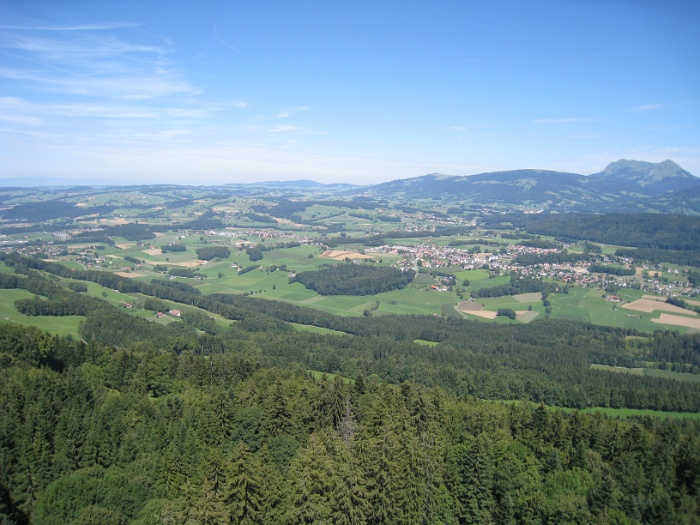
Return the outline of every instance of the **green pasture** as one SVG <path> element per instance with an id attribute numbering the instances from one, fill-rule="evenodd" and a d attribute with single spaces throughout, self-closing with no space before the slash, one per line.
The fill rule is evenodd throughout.
<path id="1" fill-rule="evenodd" d="M 639 290 L 635 290 L 630 288 L 623 288 L 618 291 L 617 295 L 625 302 L 631 302 L 637 300 L 648 293 Z"/>
<path id="2" fill-rule="evenodd" d="M 336 335 L 349 335 L 344 332 L 339 331 L 316 326 L 300 324 L 296 323 L 289 323 L 298 331 L 306 331 L 314 333 Z"/>
<path id="3" fill-rule="evenodd" d="M 551 318 L 556 319 L 569 320 L 587 322 L 598 325 L 629 329 L 633 328 L 646 332 L 652 332 L 664 326 L 651 322 L 651 315 L 631 310 L 621 309 L 619 304 L 606 301 L 602 296 L 604 292 L 600 290 L 572 287 L 567 294 L 550 294 L 549 298 L 552 308 Z M 620 291 L 621 298 L 625 299 L 624 292 Z"/>
<path id="4" fill-rule="evenodd" d="M 213 318 L 220 327 L 225 328 L 229 327 L 232 321 L 214 313 L 192 306 L 179 303 L 165 299 L 157 299 L 164 303 L 172 310 L 178 310 L 181 312 L 194 312 L 201 313 L 209 317 Z M 174 316 L 164 316 L 163 318 L 157 319 L 154 312 L 140 308 L 138 309 L 128 309 L 131 314 L 151 320 L 163 324 L 167 324 L 176 320 Z M 137 293 L 132 296 L 140 303 L 149 298 L 149 296 Z"/>
<path id="5" fill-rule="evenodd" d="M 378 313 L 430 315 L 442 313 L 442 304 L 447 303 L 457 304 L 459 299 L 454 292 L 444 292 L 430 289 L 429 285 L 418 285 L 412 284 L 402 290 L 396 290 L 369 297 L 370 300 L 377 299 L 381 302 Z"/>
<path id="6" fill-rule="evenodd" d="M 618 245 L 604 244 L 600 244 L 602 254 L 607 255 L 614 255 L 617 249 L 623 248 L 627 249 L 631 247 L 629 247 Z"/>
<path id="7" fill-rule="evenodd" d="M 428 285 L 410 285 L 402 290 L 396 290 L 372 296 L 323 296 L 305 288 L 301 283 L 289 283 L 287 272 L 279 271 L 271 272 L 256 270 L 238 276 L 234 269 L 219 280 L 216 276 L 218 268 L 213 268 L 206 280 L 192 283 L 205 294 L 218 293 L 241 293 L 252 292 L 254 297 L 279 300 L 317 309 L 339 315 L 360 316 L 367 309 L 373 309 L 376 305 L 376 301 L 380 301 L 380 308 L 374 313 L 411 314 L 440 314 L 442 304 L 446 302 L 458 303 L 458 298 L 454 293 L 431 290 Z M 193 280 L 185 279 L 189 283 Z"/>
<path id="8" fill-rule="evenodd" d="M 632 368 L 616 366 L 597 364 L 591 364 L 589 368 L 596 370 L 605 371 L 613 373 L 619 373 L 630 374 L 634 375 L 641 376 L 645 375 L 645 369 L 641 368 Z"/>
<path id="9" fill-rule="evenodd" d="M 700 383 L 700 374 L 696 374 L 677 372 L 652 368 L 631 368 L 597 364 L 591 364 L 589 368 L 616 373 L 627 373 L 635 375 L 653 377 L 682 381 L 696 382 Z"/>
<path id="10" fill-rule="evenodd" d="M 16 322 L 25 325 L 35 326 L 50 333 L 62 336 L 70 335 L 76 337 L 78 336 L 78 328 L 81 321 L 85 319 L 83 316 L 65 316 L 61 317 L 47 316 L 28 316 L 20 313 L 15 309 L 14 304 L 15 300 L 32 298 L 35 295 L 23 289 L 4 289 L 0 295 L 0 322 Z"/>
<path id="11" fill-rule="evenodd" d="M 337 375 L 337 374 L 323 372 L 316 370 L 309 370 L 309 372 L 313 377 L 314 379 L 318 380 L 322 380 L 324 379 L 329 381 L 333 381 Z M 354 384 L 354 380 L 346 377 L 340 376 L 343 382 L 347 384 Z"/>
<path id="12" fill-rule="evenodd" d="M 622 418 L 635 417 L 679 418 L 683 418 L 700 420 L 700 412 L 678 412 L 641 409 L 616 408 L 604 407 L 589 407 L 581 409 L 576 409 L 567 407 L 553 406 L 547 406 L 547 409 L 552 411 L 557 410 L 572 413 L 577 411 L 588 414 L 599 413 L 612 417 Z M 495 402 L 511 405 L 523 403 L 523 401 L 505 400 Z M 537 407 L 538 403 L 526 401 L 527 405 L 533 408 Z"/>
<path id="13" fill-rule="evenodd" d="M 416 284 L 420 284 L 433 285 L 437 284 L 437 283 L 436 279 L 431 276 L 427 274 L 422 273 L 418 273 L 414 279 L 413 283 Z"/>
<path id="14" fill-rule="evenodd" d="M 683 418 L 700 420 L 700 413 L 696 412 L 668 412 L 652 410 L 619 408 L 595 407 L 587 408 L 581 410 L 582 413 L 601 413 L 608 416 L 621 418 L 634 417 L 646 417 L 646 416 L 662 418 Z"/>
<path id="15" fill-rule="evenodd" d="M 376 300 L 380 301 L 380 308 L 374 313 L 411 314 L 440 314 L 442 303 L 450 302 L 457 303 L 458 299 L 454 293 L 431 290 L 428 285 L 411 285 L 402 290 L 396 290 L 372 296 L 322 296 L 298 283 L 289 284 L 288 272 L 312 271 L 317 269 L 317 265 L 335 263 L 331 260 L 319 257 L 319 247 L 305 246 L 275 250 L 265 252 L 262 260 L 251 263 L 245 252 L 236 252 L 228 259 L 212 262 L 200 271 L 208 276 L 203 282 L 187 279 L 183 281 L 200 289 L 203 294 L 220 293 L 242 293 L 253 292 L 253 296 L 289 302 L 339 315 L 357 316 L 376 306 Z M 237 269 L 230 267 L 233 262 L 244 268 L 253 263 L 262 267 L 239 276 Z M 268 272 L 265 268 L 286 263 L 289 271 L 280 271 Z M 435 284 L 434 280 L 430 277 L 430 283 Z"/>
<path id="16" fill-rule="evenodd" d="M 644 369 L 644 375 L 647 376 L 655 377 L 685 381 L 696 382 L 700 383 L 700 374 L 693 374 L 680 372 L 676 372 L 668 370 L 652 369 Z"/>
<path id="17" fill-rule="evenodd" d="M 486 288 L 490 288 L 510 283 L 510 276 L 506 275 L 497 276 L 490 278 L 489 270 L 469 270 L 467 271 L 459 272 L 456 274 L 458 285 L 461 284 L 462 279 L 469 279 L 472 291 L 480 290 Z M 466 274 L 465 278 L 461 276 Z"/>

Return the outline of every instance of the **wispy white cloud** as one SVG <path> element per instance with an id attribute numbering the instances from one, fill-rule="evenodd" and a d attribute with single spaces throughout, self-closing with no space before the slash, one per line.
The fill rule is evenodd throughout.
<path id="1" fill-rule="evenodd" d="M 145 173 L 162 178 L 175 173 L 187 184 L 195 172 L 225 173 L 229 170 L 257 170 L 268 174 L 295 161 L 301 171 L 322 172 L 331 164 L 324 159 L 299 154 L 298 145 L 321 133 L 303 126 L 294 118 L 311 109 L 304 105 L 279 105 L 274 109 L 264 107 L 264 100 L 255 103 L 264 116 L 250 115 L 248 102 L 239 98 L 213 101 L 208 93 L 194 85 L 181 71 L 177 44 L 162 38 L 152 39 L 140 31 L 131 31 L 132 24 L 62 26 L 38 25 L 30 26 L 0 25 L 0 84 L 12 87 L 5 93 L 18 93 L 22 96 L 0 96 L 0 148 L 3 152 L 3 168 L 8 173 L 89 174 L 107 177 L 128 172 L 141 182 Z"/>
<path id="2" fill-rule="evenodd" d="M 647 104 L 630 107 L 628 111 L 636 112 L 640 112 L 653 111 L 661 109 L 664 107 L 663 104 L 657 103 Z"/>
<path id="3" fill-rule="evenodd" d="M 239 49 L 223 39 L 219 34 L 217 28 L 215 24 L 212 25 L 214 35 L 219 42 L 226 47 L 236 52 L 240 52 L 240 50 Z"/>
<path id="4" fill-rule="evenodd" d="M 0 113 L 0 121 L 14 125 L 14 126 L 31 127 L 41 126 L 44 122 L 42 119 L 34 116 L 26 115 L 15 115 L 3 113 Z"/>
<path id="5" fill-rule="evenodd" d="M 11 30 L 34 31 L 88 31 L 111 30 L 116 29 L 138 27 L 140 24 L 128 23 L 112 23 L 108 24 L 99 24 L 69 25 L 18 25 L 0 24 L 0 30 Z"/>
<path id="6" fill-rule="evenodd" d="M 280 125 L 282 126 L 276 126 L 266 129 L 270 133 L 282 133 L 293 132 L 302 130 L 303 129 L 297 126 L 284 126 Z"/>
<path id="7" fill-rule="evenodd" d="M 186 108 L 180 107 L 167 107 L 163 108 L 155 106 L 131 105 L 111 103 L 37 103 L 14 97 L 0 97 L 0 115 L 13 115 L 18 119 L 25 119 L 29 123 L 46 124 L 49 117 L 68 117 L 72 119 L 83 118 L 127 120 L 131 119 L 168 121 L 166 119 L 203 119 L 220 109 L 213 107 Z"/>
<path id="8" fill-rule="evenodd" d="M 164 75 L 131 75 L 121 76 L 113 75 L 103 78 L 93 78 L 73 75 L 67 76 L 48 74 L 36 71 L 14 71 L 5 69 L 0 71 L 0 77 L 13 80 L 29 81 L 37 84 L 45 90 L 61 94 L 87 96 L 103 98 L 118 98 L 132 100 L 140 100 L 156 98 L 179 94 L 195 94 L 200 92 L 189 83 Z"/>
<path id="9" fill-rule="evenodd" d="M 536 124 L 559 124 L 572 123 L 593 122 L 593 119 L 589 118 L 570 117 L 566 118 L 545 118 L 532 120 Z"/>
<path id="10" fill-rule="evenodd" d="M 54 32 L 36 34 L 32 31 L 0 30 L 0 49 L 8 58 L 0 72 L 0 78 L 23 82 L 29 82 L 44 90 L 69 95 L 85 95 L 107 98 L 122 98 L 136 100 L 169 96 L 175 94 L 191 94 L 199 91 L 183 79 L 170 61 L 169 56 L 172 51 L 172 45 L 162 42 L 153 43 L 131 42 L 102 31 L 113 26 L 96 26 L 99 30 L 94 30 L 89 24 L 67 33 L 56 28 Z"/>
<path id="11" fill-rule="evenodd" d="M 301 127 L 293 125 L 274 125 L 270 126 L 264 125 L 245 125 L 239 128 L 247 132 L 256 133 L 278 133 L 301 132 L 305 132 L 308 131 Z"/>
<path id="12" fill-rule="evenodd" d="M 296 113 L 308 111 L 310 108 L 306 106 L 298 106 L 289 109 L 285 111 L 281 112 L 276 115 L 277 118 L 288 118 L 294 114 Z"/>

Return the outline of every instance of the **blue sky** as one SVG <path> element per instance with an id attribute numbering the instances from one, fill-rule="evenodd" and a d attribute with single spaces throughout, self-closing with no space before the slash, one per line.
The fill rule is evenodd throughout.
<path id="1" fill-rule="evenodd" d="M 302 179 L 367 184 L 435 172 L 458 175 L 519 168 L 538 168 L 590 174 L 621 158 L 652 161 L 672 159 L 693 174 L 700 175 L 700 2 L 660 1 L 362 1 L 133 1 L 109 2 L 66 0 L 61 2 L 0 0 L 0 179 L 51 177 L 87 182 L 200 184 Z"/>

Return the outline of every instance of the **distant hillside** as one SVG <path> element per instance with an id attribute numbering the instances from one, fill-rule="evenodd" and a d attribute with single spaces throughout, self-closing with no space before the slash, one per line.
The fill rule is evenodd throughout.
<path id="1" fill-rule="evenodd" d="M 341 183 L 328 183 L 330 184 L 320 183 L 312 180 L 302 179 L 304 180 L 286 181 L 274 181 L 247 183 L 231 183 L 224 185 L 227 187 L 252 187 L 276 190 L 303 190 L 340 191 L 355 189 L 359 187 L 357 185 Z"/>
<path id="2" fill-rule="evenodd" d="M 683 169 L 671 160 L 666 160 L 660 163 L 654 163 L 630 160 L 619 160 L 608 165 L 603 171 L 589 176 L 588 181 L 598 189 L 604 191 L 622 192 L 626 190 L 639 191 L 647 195 L 659 195 L 687 189 L 700 184 L 700 180 Z"/>
<path id="3" fill-rule="evenodd" d="M 413 178 L 397 180 L 363 189 L 364 193 L 370 193 L 383 198 L 431 199 L 449 202 L 469 202 L 477 204 L 513 205 L 565 211 L 607 212 L 614 211 L 671 211 L 683 213 L 700 213 L 700 199 L 688 198 L 687 194 L 700 192 L 700 180 L 669 160 L 659 163 L 621 160 L 612 163 L 601 172 L 588 176 L 572 173 L 529 169 L 487 173 L 470 176 L 453 176 L 434 174 Z"/>

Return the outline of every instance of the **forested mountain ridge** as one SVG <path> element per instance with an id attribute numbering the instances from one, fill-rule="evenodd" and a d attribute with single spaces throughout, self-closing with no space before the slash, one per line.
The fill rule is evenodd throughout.
<path id="1" fill-rule="evenodd" d="M 621 160 L 611 163 L 601 172 L 587 176 L 573 173 L 530 169 L 485 173 L 469 176 L 453 176 L 432 174 L 414 178 L 396 180 L 367 188 L 362 191 L 384 198 L 401 197 L 412 199 L 430 198 L 449 202 L 458 201 L 484 204 L 521 205 L 565 211 L 579 211 L 598 212 L 655 210 L 700 213 L 700 206 L 694 201 L 680 202 L 684 192 L 700 186 L 700 180 L 669 160 L 659 163 Z"/>

